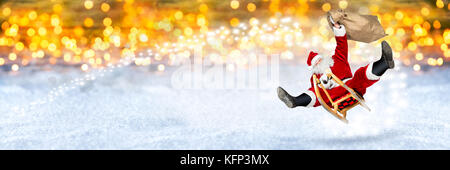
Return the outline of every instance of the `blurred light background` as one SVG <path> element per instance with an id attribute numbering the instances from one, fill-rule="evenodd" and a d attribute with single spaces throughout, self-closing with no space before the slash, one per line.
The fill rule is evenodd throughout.
<path id="1" fill-rule="evenodd" d="M 282 62 L 296 64 L 305 62 L 305 56 L 309 50 L 330 51 L 334 49 L 334 38 L 325 18 L 326 12 L 332 9 L 344 9 L 362 14 L 377 15 L 389 36 L 378 41 L 368 44 L 350 41 L 351 62 L 363 62 L 368 60 L 373 53 L 373 47 L 378 47 L 381 40 L 387 40 L 393 48 L 395 58 L 405 66 L 420 72 L 425 68 L 445 66 L 450 59 L 450 51 L 447 47 L 450 43 L 450 6 L 447 0 L 399 0 L 393 1 L 371 0 L 365 1 L 355 0 L 175 0 L 3 0 L 0 3 L 0 66 L 3 72 L 18 72 L 27 67 L 44 68 L 41 66 L 61 67 L 72 67 L 86 71 L 116 63 L 122 58 L 129 55 L 136 56 L 133 65 L 153 67 L 160 72 L 177 63 L 177 59 L 193 57 L 193 49 L 200 44 L 203 48 L 203 56 L 215 63 L 221 63 L 230 60 L 239 67 L 247 67 L 259 53 L 270 54 L 280 54 Z"/>

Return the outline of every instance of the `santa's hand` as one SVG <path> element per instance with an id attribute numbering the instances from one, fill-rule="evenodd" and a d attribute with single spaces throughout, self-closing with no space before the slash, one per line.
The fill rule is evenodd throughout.
<path id="1" fill-rule="evenodd" d="M 339 29 L 340 27 L 341 29 L 341 25 L 339 23 L 335 23 L 334 26 L 334 27 Z"/>
<path id="2" fill-rule="evenodd" d="M 333 80 L 324 74 L 320 77 L 321 84 L 322 83 L 326 89 L 330 89 L 334 87 L 335 85 Z"/>
<path id="3" fill-rule="evenodd" d="M 330 16 L 329 17 L 331 23 L 334 27 L 339 29 L 341 27 L 339 23 L 338 22 L 334 22 L 333 18 Z"/>

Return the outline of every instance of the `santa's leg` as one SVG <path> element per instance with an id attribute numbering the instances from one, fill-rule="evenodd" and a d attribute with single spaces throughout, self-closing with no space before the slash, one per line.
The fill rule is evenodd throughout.
<path id="1" fill-rule="evenodd" d="M 293 108 L 299 106 L 310 107 L 315 104 L 314 103 L 313 100 L 311 96 L 315 97 L 314 96 L 314 94 L 306 94 L 312 92 L 303 93 L 296 97 L 291 96 L 290 94 L 286 92 L 283 88 L 279 87 L 278 87 L 277 91 L 279 99 L 285 103 L 289 108 Z"/>
<path id="2" fill-rule="evenodd" d="M 382 54 L 381 58 L 377 61 L 376 61 L 358 69 L 355 73 L 352 79 L 346 82 L 347 85 L 357 91 L 362 95 L 364 95 L 366 91 L 366 89 L 378 81 L 383 74 L 389 69 L 395 68 L 394 67 L 394 62 L 393 60 L 391 47 L 389 46 L 387 42 L 383 41 L 382 44 Z"/>
<path id="3" fill-rule="evenodd" d="M 385 72 L 387 69 L 391 69 L 394 68 L 395 64 L 394 63 L 392 54 L 392 50 L 388 43 L 385 41 L 383 41 L 382 44 L 382 55 L 380 59 L 372 64 L 370 69 L 373 74 L 377 76 L 382 76 Z"/>

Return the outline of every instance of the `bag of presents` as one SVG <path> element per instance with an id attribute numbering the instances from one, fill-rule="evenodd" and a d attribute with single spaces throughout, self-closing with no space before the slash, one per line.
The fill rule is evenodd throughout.
<path id="1" fill-rule="evenodd" d="M 373 15 L 361 15 L 357 13 L 348 12 L 344 10 L 341 9 L 329 11 L 327 15 L 327 19 L 331 28 L 335 22 L 337 22 L 344 25 L 346 29 L 348 39 L 351 40 L 368 43 L 375 41 L 386 36 L 387 36 L 377 17 Z"/>

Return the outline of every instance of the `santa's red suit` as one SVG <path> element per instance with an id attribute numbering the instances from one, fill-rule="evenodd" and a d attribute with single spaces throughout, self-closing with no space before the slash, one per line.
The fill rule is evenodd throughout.
<path id="1" fill-rule="evenodd" d="M 333 27 L 333 30 L 337 44 L 335 51 L 335 53 L 332 57 L 332 65 L 330 69 L 334 75 L 335 75 L 345 83 L 349 87 L 353 89 L 362 96 L 366 93 L 366 89 L 378 81 L 380 77 L 374 74 L 369 70 L 372 70 L 372 63 L 360 68 L 352 75 L 351 69 L 348 60 L 348 50 L 347 37 L 345 28 L 342 24 L 341 27 L 337 28 Z M 335 101 L 349 92 L 343 87 L 335 83 L 329 87 L 328 92 L 333 101 Z M 312 100 L 306 107 L 316 107 L 321 105 L 318 100 L 314 91 L 313 77 L 312 74 L 310 79 L 311 87 L 305 93 L 310 96 Z M 309 67 L 313 67 L 316 62 L 323 59 L 323 57 L 314 52 L 310 52 L 307 63 Z M 320 90 L 321 95 L 326 103 L 330 106 L 330 103 L 323 90 Z M 322 74 L 316 72 L 315 75 L 322 80 Z"/>

